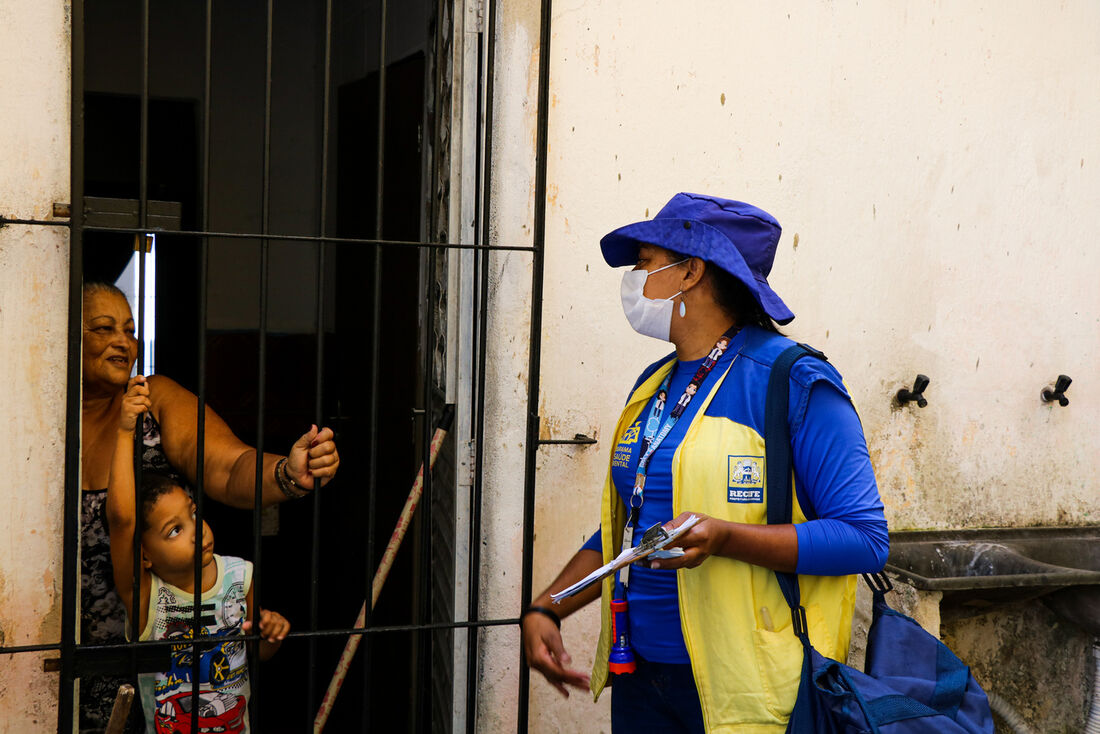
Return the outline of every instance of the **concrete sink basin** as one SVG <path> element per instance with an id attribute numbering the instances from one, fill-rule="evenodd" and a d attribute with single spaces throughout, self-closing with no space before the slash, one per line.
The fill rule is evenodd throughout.
<path id="1" fill-rule="evenodd" d="M 1096 635 L 1100 635 L 1100 527 L 1074 528 L 1008 528 L 936 531 L 891 532 L 891 549 L 886 569 L 916 589 L 942 591 L 942 608 L 977 611 L 990 605 L 1039 598 L 1058 615 Z"/>

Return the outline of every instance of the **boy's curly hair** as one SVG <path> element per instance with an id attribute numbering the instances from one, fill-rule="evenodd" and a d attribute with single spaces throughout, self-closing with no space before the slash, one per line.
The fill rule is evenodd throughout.
<path id="1" fill-rule="evenodd" d="M 151 470 L 144 470 L 141 477 L 142 483 L 140 497 L 141 503 L 142 521 L 147 530 L 149 516 L 156 503 L 161 497 L 174 489 L 179 488 L 186 492 L 179 480 L 163 473 Z"/>

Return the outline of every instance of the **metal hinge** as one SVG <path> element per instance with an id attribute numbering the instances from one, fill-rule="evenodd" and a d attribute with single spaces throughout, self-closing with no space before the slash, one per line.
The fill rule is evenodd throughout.
<path id="1" fill-rule="evenodd" d="M 474 486 L 476 471 L 477 449 L 476 439 L 471 439 L 467 441 L 467 455 L 465 463 L 465 468 L 464 477 L 466 486 Z"/>
<path id="2" fill-rule="evenodd" d="M 470 0 L 468 20 L 472 20 L 473 31 L 479 33 L 484 30 L 484 0 Z"/>

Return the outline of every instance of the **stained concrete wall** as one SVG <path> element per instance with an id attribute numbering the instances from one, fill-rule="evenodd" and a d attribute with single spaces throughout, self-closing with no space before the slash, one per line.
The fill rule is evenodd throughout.
<path id="1" fill-rule="evenodd" d="M 534 587 L 542 589 L 597 524 L 599 487 L 606 473 L 609 432 L 637 371 L 670 348 L 632 333 L 620 312 L 619 273 L 604 266 L 598 238 L 618 225 L 650 217 L 678 190 L 708 192 L 752 202 L 772 212 L 785 227 L 771 281 L 799 317 L 786 332 L 823 349 L 842 372 L 859 408 L 892 528 L 1097 523 L 1100 510 L 1095 482 L 1100 456 L 1091 423 L 1100 392 L 1092 378 L 1100 348 L 1100 253 L 1090 243 L 1100 196 L 1100 86 L 1100 7 L 1093 2 L 925 3 L 790 2 L 597 3 L 557 0 L 553 5 L 547 250 L 540 411 L 545 435 L 567 438 L 580 431 L 601 439 L 595 448 L 544 447 L 539 454 Z M 525 234 L 530 223 L 534 127 L 537 2 L 503 2 L 498 33 L 495 177 L 498 235 Z M 522 395 L 509 381 L 488 407 L 511 431 L 487 459 L 488 483 L 502 488 L 498 535 L 518 537 L 517 515 Z M 565 701 L 535 676 L 530 724 L 535 732 L 608 730 L 606 700 L 595 706 L 582 694 Z M 525 370 L 522 317 L 494 314 L 503 328 L 489 360 L 504 378 Z M 580 668 L 590 665 L 598 614 L 592 606 L 565 623 L 565 641 Z M 927 408 L 892 406 L 891 396 L 921 372 L 931 377 Z M 1038 392 L 1061 372 L 1075 378 L 1067 409 L 1040 403 Z M 503 645 L 487 653 L 486 679 L 505 680 L 517 652 Z M 518 573 L 518 562 L 502 553 L 486 576 Z M 501 268 L 494 275 L 525 278 L 522 267 Z"/>
<path id="2" fill-rule="evenodd" d="M 635 372 L 668 348 L 633 335 L 619 314 L 617 273 L 604 267 L 596 246 L 599 236 L 619 224 L 650 216 L 676 190 L 708 191 L 751 201 L 773 212 L 786 227 L 772 281 L 800 316 L 788 332 L 823 348 L 844 373 L 860 408 L 893 528 L 1097 522 L 1097 493 L 1088 483 L 1100 460 L 1088 421 L 1098 394 L 1088 378 L 1097 356 L 1099 303 L 1093 284 L 1100 257 L 1089 244 L 1091 218 L 1100 200 L 1098 162 L 1100 7 L 1082 0 L 1053 6 L 1035 1 L 997 5 L 791 3 L 784 7 L 727 2 L 602 4 L 558 1 L 554 3 L 547 256 L 540 411 L 544 436 L 596 435 L 596 448 L 545 447 L 539 462 L 535 586 L 541 589 L 594 526 L 609 431 Z M 9 226 L 0 231 L 0 332 L 14 348 L 0 370 L 6 392 L 0 408 L 10 439 L 0 451 L 0 466 L 21 467 L 20 482 L 3 482 L 0 497 L 19 531 L 0 535 L 0 625 L 6 646 L 57 640 L 67 244 L 63 230 Z M 7 216 L 47 217 L 52 202 L 68 200 L 68 17 L 65 3 L 12 0 L 0 7 L 0 85 L 4 94 L 0 205 Z M 519 608 L 518 590 L 530 255 L 502 254 L 493 260 L 485 524 L 483 613 L 504 617 Z M 493 241 L 529 243 L 533 212 L 534 122 L 538 43 L 537 2 L 501 2 L 497 34 Z M 50 731 L 55 684 L 35 654 L 0 659 L 0 719 L 21 731 Z M 511 730 L 518 641 L 514 629 L 492 628 L 482 634 L 479 721 L 485 731 Z M 535 678 L 531 722 L 534 731 L 607 730 L 606 699 L 595 707 L 581 695 L 566 703 Z M 565 640 L 580 667 L 587 666 L 597 621 L 592 607 L 566 623 Z M 894 410 L 888 398 L 920 371 L 932 377 L 929 408 Z M 1037 391 L 1061 372 L 1076 378 L 1066 410 L 1039 404 Z"/>
<path id="3" fill-rule="evenodd" d="M 482 617 L 513 617 L 524 602 L 520 597 L 524 473 L 531 303 L 532 255 L 520 252 L 493 253 L 488 268 L 490 282 L 485 407 L 486 435 L 482 449 L 484 463 L 480 600 Z M 538 67 L 539 13 L 537 2 L 500 3 L 496 45 L 497 50 L 490 224 L 492 244 L 531 245 L 534 210 L 535 147 Z M 519 648 L 518 627 L 488 627 L 479 634 L 480 663 L 477 706 L 478 731 L 499 732 L 516 730 Z"/>
<path id="4" fill-rule="evenodd" d="M 0 463 L 7 477 L 0 485 L 0 502 L 5 518 L 0 534 L 0 647 L 56 643 L 60 640 L 61 562 L 65 414 L 68 259 L 68 229 L 52 227 L 9 225 L 0 228 L 0 333 L 7 351 L 0 363 Z M 70 52 L 68 5 L 60 0 L 7 0 L 0 5 L 0 167 L 0 213 L 9 218 L 49 220 L 54 202 L 69 202 Z M 8 732 L 51 732 L 56 727 L 57 673 L 43 673 L 43 659 L 57 657 L 56 651 L 0 655 L 0 730 Z"/>

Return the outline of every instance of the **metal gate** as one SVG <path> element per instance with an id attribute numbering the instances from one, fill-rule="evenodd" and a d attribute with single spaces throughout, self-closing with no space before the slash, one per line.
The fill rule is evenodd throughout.
<path id="1" fill-rule="evenodd" d="M 530 599 L 539 369 L 546 184 L 549 0 L 543 1 L 539 83 L 535 212 L 532 245 L 489 242 L 495 1 L 483 5 L 477 58 L 476 107 L 475 173 L 473 242 L 460 242 L 449 234 L 448 154 L 452 140 L 448 124 L 453 88 L 448 57 L 452 54 L 455 5 L 447 0 L 426 3 L 433 33 L 423 55 L 423 115 L 417 134 L 421 183 L 414 209 L 419 210 L 417 237 L 392 237 L 387 219 L 395 201 L 389 200 L 387 116 L 394 108 L 392 76 L 401 72 L 387 53 L 391 16 L 386 0 L 360 4 L 377 12 L 377 73 L 358 87 L 335 87 L 333 73 L 341 13 L 351 5 L 327 0 L 320 14 L 317 127 L 312 231 L 287 231 L 273 223 L 273 139 L 281 121 L 272 90 L 286 28 L 279 30 L 273 0 L 263 0 L 263 41 L 252 46 L 262 68 L 261 152 L 251 174 L 261 179 L 257 226 L 214 227 L 212 217 L 214 145 L 221 120 L 213 117 L 218 37 L 231 22 L 224 9 L 207 0 L 201 10 L 201 94 L 196 102 L 198 173 L 193 221 L 187 222 L 186 207 L 158 199 L 149 179 L 155 166 L 151 111 L 165 106 L 163 82 L 151 94 L 151 60 L 158 19 L 148 0 L 137 0 L 109 9 L 138 27 L 140 56 L 131 60 L 140 78 L 136 135 L 137 190 L 130 198 L 87 191 L 87 3 L 72 3 L 72 190 L 68 222 L 22 220 L 5 222 L 71 228 L 62 636 L 60 644 L 2 648 L 3 654 L 60 650 L 59 732 L 73 731 L 79 678 L 104 671 L 127 675 L 158 669 L 171 643 L 163 641 L 98 645 L 78 642 L 80 581 L 82 284 L 86 265 L 99 254 L 89 243 L 124 236 L 136 249 L 138 340 L 148 324 L 145 293 L 148 243 L 156 238 L 160 251 L 192 251 L 196 278 L 189 285 L 195 307 L 194 390 L 198 400 L 197 466 L 202 468 L 206 409 L 224 344 L 210 327 L 212 264 L 236 243 L 250 243 L 256 254 L 255 269 L 238 277 L 255 283 L 254 328 L 247 330 L 255 362 L 233 366 L 254 375 L 254 400 L 248 401 L 255 432 L 257 486 L 262 476 L 266 426 L 273 421 L 269 378 L 281 335 L 268 328 L 273 312 L 285 296 L 271 275 L 273 259 L 295 247 L 313 257 L 313 333 L 294 337 L 312 340 L 309 416 L 318 425 L 343 424 L 342 465 L 355 450 L 367 455 L 365 537 L 355 544 L 360 572 L 348 582 L 356 598 L 368 597 L 382 545 L 376 535 L 397 518 L 381 513 L 380 438 L 404 422 L 410 447 L 406 471 L 427 461 L 437 417 L 450 407 L 472 449 L 470 482 L 458 481 L 465 445 L 445 444 L 436 473 L 424 471 L 423 495 L 412 532 L 402 552 L 408 556 L 413 618 L 403 623 L 380 622 L 368 603 L 362 626 L 327 624 L 319 602 L 325 592 L 325 541 L 338 508 L 325 504 L 335 491 L 317 491 L 298 503 L 309 503 L 306 613 L 283 645 L 305 650 L 305 680 L 294 703 L 270 693 L 277 681 L 252 664 L 253 731 L 315 731 L 314 719 L 332 670 L 331 643 L 360 637 L 358 690 L 344 692 L 345 704 L 357 703 L 355 731 L 382 726 L 371 712 L 394 703 L 379 697 L 378 651 L 386 639 L 399 635 L 411 644 L 408 705 L 388 722 L 412 731 L 474 730 L 476 719 L 479 628 L 517 624 L 518 618 L 480 618 L 478 595 L 485 376 L 490 257 L 501 251 L 529 252 L 533 262 L 524 485 L 522 581 L 516 611 Z M 391 265 L 400 259 L 416 273 L 415 388 L 409 416 L 385 415 L 387 349 L 384 294 Z M 346 92 L 374 117 L 373 170 L 362 172 L 373 192 L 373 231 L 361 232 L 362 219 L 343 226 L 339 217 L 361 201 L 340 202 L 340 151 L 332 149 L 334 96 Z M 332 324 L 341 293 L 356 290 L 340 278 L 345 264 L 360 264 L 369 275 L 356 295 L 371 295 L 361 309 L 370 348 L 339 351 L 339 329 Z M 267 516 L 256 491 L 249 524 L 256 601 L 270 584 Z M 349 401 L 369 407 L 350 418 L 330 394 L 333 375 L 349 369 L 340 359 L 350 353 L 365 355 L 367 380 Z M 448 301 L 448 269 L 465 261 L 470 295 L 464 328 L 471 341 L 455 354 L 447 353 L 457 327 L 447 316 L 461 311 Z M 518 729 L 526 731 L 528 674 L 520 655 Z M 470 555 L 464 566 L 455 565 L 454 541 L 463 525 Z M 199 518 L 216 509 L 204 502 L 201 469 L 193 489 Z M 455 597 L 456 575 L 466 572 L 466 599 Z M 461 371 L 468 376 L 465 389 L 455 389 L 447 377 Z M 193 673 L 209 642 L 194 640 Z M 458 492 L 467 492 L 468 516 L 457 515 Z M 464 690 L 455 690 L 456 668 L 464 670 Z M 195 604 L 192 632 L 199 627 L 199 603 Z M 361 446 L 348 437 L 357 432 L 365 437 Z M 277 708 L 277 720 L 260 712 Z M 149 367 L 139 355 L 138 373 Z M 348 125 L 364 125 L 362 114 Z M 339 138 L 346 147 L 355 134 Z"/>

